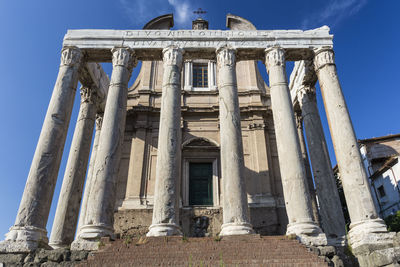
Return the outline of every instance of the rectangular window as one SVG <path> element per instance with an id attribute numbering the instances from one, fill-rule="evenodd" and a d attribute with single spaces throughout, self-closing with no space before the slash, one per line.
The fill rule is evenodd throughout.
<path id="1" fill-rule="evenodd" d="M 387 196 L 386 195 L 383 185 L 382 185 L 377 188 L 380 198 L 385 197 L 383 196 Z"/>
<path id="2" fill-rule="evenodd" d="M 193 87 L 203 88 L 207 88 L 208 86 L 208 65 L 206 64 L 200 64 L 196 63 L 194 64 L 193 65 Z"/>

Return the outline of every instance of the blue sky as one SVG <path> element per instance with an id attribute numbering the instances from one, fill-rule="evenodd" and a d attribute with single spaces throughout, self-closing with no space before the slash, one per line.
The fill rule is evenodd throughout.
<path id="1" fill-rule="evenodd" d="M 106 1 L 92 0 L 80 1 L 74 0 L 64 1 L 40 0 L 34 1 L 0 0 L 0 93 L 0 120 L 2 125 L 0 135 L 0 240 L 14 222 L 26 179 L 57 74 L 63 37 L 68 29 L 92 28 L 101 29 L 140 29 L 149 20 L 159 15 L 173 12 L 175 17 L 175 29 L 191 27 L 191 20 L 195 18 L 192 11 L 200 7 L 209 12 L 204 17 L 209 20 L 211 29 L 225 29 L 225 15 L 230 13 L 244 17 L 253 22 L 258 29 L 308 29 L 328 25 L 334 35 L 334 46 L 339 76 L 358 138 L 367 138 L 396 133 L 400 133 L 399 99 L 400 101 L 399 70 L 400 54 L 398 46 L 400 42 L 400 21 L 398 15 L 400 8 L 400 1 L 396 0 L 377 1 L 371 0 L 283 0 L 279 1 L 265 0 L 230 1 L 222 0 L 206 1 L 184 0 L 124 0 Z M 50 231 L 78 109 L 79 94 L 77 94 L 56 190 L 53 200 L 48 226 Z M 322 116 L 325 129 L 327 131 L 326 117 Z M 322 110 L 322 100 L 318 94 L 319 105 Z M 331 153 L 332 147 L 328 133 L 327 135 Z"/>

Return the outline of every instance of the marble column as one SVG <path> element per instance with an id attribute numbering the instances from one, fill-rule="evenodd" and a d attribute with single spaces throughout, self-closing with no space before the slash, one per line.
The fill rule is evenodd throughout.
<path id="1" fill-rule="evenodd" d="M 77 229 L 77 235 L 78 235 L 83 225 L 85 225 L 85 220 L 87 211 L 88 201 L 89 203 L 91 189 L 93 186 L 94 180 L 94 176 L 93 174 L 94 170 L 94 166 L 96 158 L 99 142 L 103 117 L 103 113 L 96 114 L 95 129 L 95 136 L 93 142 L 92 152 L 91 152 L 89 165 L 85 187 L 79 217 L 79 221 Z"/>
<path id="2" fill-rule="evenodd" d="M 221 171 L 223 182 L 223 224 L 221 228 L 220 236 L 250 234 L 254 232 L 250 223 L 245 180 L 244 173 L 244 160 L 242 139 L 240 114 L 237 85 L 236 70 L 236 50 L 226 47 L 222 47 L 216 50 L 217 56 L 217 61 L 219 100 L 220 139 L 221 147 Z"/>
<path id="3" fill-rule="evenodd" d="M 303 118 L 301 114 L 301 110 L 296 110 L 295 113 L 295 118 L 297 129 L 299 139 L 300 147 L 303 159 L 305 170 L 305 175 L 306 173 L 308 187 L 310 194 L 310 198 L 312 207 L 313 219 L 319 226 L 320 224 L 320 219 L 317 201 L 316 198 L 316 194 L 314 186 L 314 183 L 311 171 L 306 144 L 305 141 L 303 129 Z"/>
<path id="4" fill-rule="evenodd" d="M 80 108 L 71 145 L 68 159 L 60 193 L 51 233 L 49 245 L 54 248 L 69 247 L 73 240 L 75 235 L 79 211 L 89 156 L 97 107 L 97 95 L 93 88 L 83 87 L 80 89 L 81 99 Z"/>
<path id="5" fill-rule="evenodd" d="M 27 180 L 15 223 L 6 236 L 6 240 L 0 243 L 0 251 L 29 251 L 35 249 L 39 243 L 48 243 L 46 227 L 61 159 L 70 120 L 78 79 L 78 70 L 80 66 L 82 55 L 79 49 L 72 47 L 63 47 L 61 54 L 61 62 L 57 79 L 42 128 Z"/>
<path id="6" fill-rule="evenodd" d="M 320 229 L 313 220 L 312 209 L 302 156 L 298 137 L 286 74 L 285 63 L 285 50 L 274 47 L 266 49 L 265 54 L 265 62 L 270 82 L 270 89 L 272 110 L 275 129 L 281 176 L 286 209 L 288 217 L 289 223 L 287 227 L 287 235 L 295 233 L 302 243 L 322 244 L 326 244 L 326 238 Z"/>
<path id="7" fill-rule="evenodd" d="M 307 85 L 303 85 L 297 92 L 298 101 L 301 108 L 303 117 L 305 130 L 316 187 L 318 194 L 317 193 L 320 206 L 320 212 L 322 223 L 322 227 L 328 239 L 332 245 L 345 245 L 345 224 L 344 217 L 336 184 L 332 169 L 328 150 L 316 101 L 315 87 Z"/>
<path id="8" fill-rule="evenodd" d="M 357 141 L 351 120 L 337 75 L 333 49 L 327 48 L 323 48 L 315 52 L 314 66 L 319 80 L 331 134 L 342 182 L 344 192 L 351 220 L 349 235 L 351 245 L 355 247 L 365 242 L 374 243 L 381 239 L 382 235 L 374 235 L 374 233 L 383 233 L 387 232 L 386 226 L 383 220 L 379 218 L 372 197 L 367 175 L 364 168 Z"/>
<path id="9" fill-rule="evenodd" d="M 118 171 L 121 155 L 121 146 L 124 140 L 127 100 L 128 84 L 133 68 L 137 62 L 134 53 L 129 48 L 120 47 L 112 49 L 112 59 L 113 69 L 105 108 L 102 128 L 99 141 L 93 176 L 94 182 L 90 191 L 90 197 L 86 212 L 85 224 L 81 228 L 77 238 L 72 245 L 72 249 L 83 249 L 92 250 L 98 248 L 98 238 L 106 236 L 114 237 L 113 222 L 114 210 L 116 195 L 116 184 Z"/>
<path id="10" fill-rule="evenodd" d="M 163 67 L 164 71 L 163 76 L 162 93 L 159 130 L 156 169 L 156 175 L 152 223 L 146 236 L 161 236 L 182 235 L 179 223 L 180 172 L 181 168 L 181 131 L 180 127 L 181 121 L 181 74 L 183 50 L 174 46 L 169 46 L 163 50 Z"/>

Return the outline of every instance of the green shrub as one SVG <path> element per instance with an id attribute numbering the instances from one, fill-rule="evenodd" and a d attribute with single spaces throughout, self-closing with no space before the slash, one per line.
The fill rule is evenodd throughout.
<path id="1" fill-rule="evenodd" d="M 396 214 L 390 215 L 389 216 L 385 218 L 385 222 L 387 226 L 389 231 L 392 232 L 400 232 L 400 209 Z"/>
<path id="2" fill-rule="evenodd" d="M 400 211 L 397 211 L 397 213 L 389 216 L 385 218 L 385 222 L 387 226 L 389 231 L 394 232 L 399 232 L 400 230 Z"/>

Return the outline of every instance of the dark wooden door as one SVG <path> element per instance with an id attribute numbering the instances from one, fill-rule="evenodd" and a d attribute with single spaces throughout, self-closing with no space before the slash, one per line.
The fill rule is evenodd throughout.
<path id="1" fill-rule="evenodd" d="M 189 205 L 213 205 L 213 199 L 212 194 L 213 196 L 212 180 L 213 176 L 212 171 L 212 163 L 189 163 Z"/>

